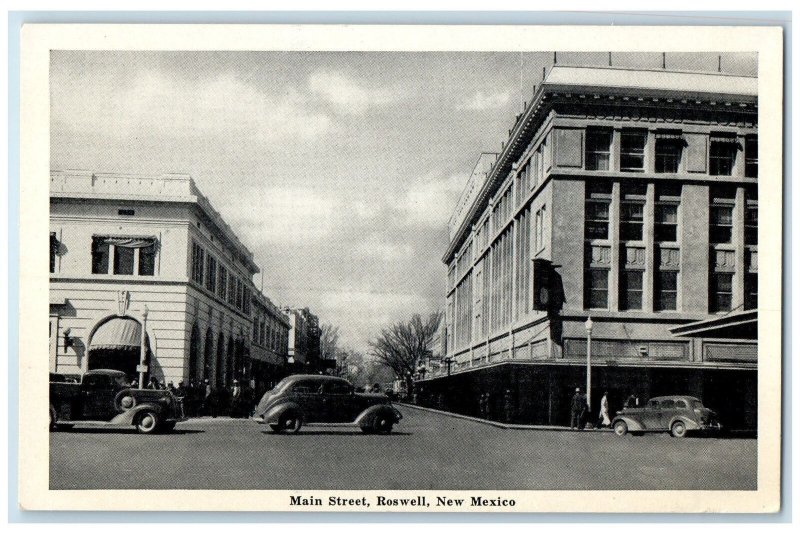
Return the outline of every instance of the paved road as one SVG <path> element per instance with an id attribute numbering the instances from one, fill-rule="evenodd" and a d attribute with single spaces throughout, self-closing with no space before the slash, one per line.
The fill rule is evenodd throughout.
<path id="1" fill-rule="evenodd" d="M 360 489 L 756 489 L 756 439 L 671 438 L 665 435 L 620 438 L 609 432 L 577 432 L 505 429 L 410 408 L 401 408 L 405 417 L 392 435 L 364 435 L 355 427 L 305 426 L 298 435 L 276 435 L 249 420 L 201 419 L 180 423 L 172 435 L 140 436 L 131 431 L 83 426 L 50 434 L 51 489 L 60 489 Z"/>

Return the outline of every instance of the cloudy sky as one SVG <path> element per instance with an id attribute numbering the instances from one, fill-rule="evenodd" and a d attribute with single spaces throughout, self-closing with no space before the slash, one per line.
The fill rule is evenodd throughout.
<path id="1" fill-rule="evenodd" d="M 339 325 L 345 343 L 361 350 L 382 325 L 418 312 L 424 313 L 443 307 L 446 271 L 440 260 L 447 243 L 447 219 L 481 151 L 497 152 L 522 105 L 553 61 L 553 53 L 482 53 L 104 52 L 58 51 L 51 55 L 51 168 L 134 173 L 188 173 L 249 248 L 264 272 L 264 291 L 276 304 L 309 307 L 324 321 Z M 717 69 L 717 55 L 668 55 L 668 68 Z M 722 62 L 725 72 L 755 74 L 755 57 L 725 55 Z M 661 55 L 614 55 L 614 64 L 661 68 Z M 558 54 L 559 64 L 607 64 L 607 54 Z"/>

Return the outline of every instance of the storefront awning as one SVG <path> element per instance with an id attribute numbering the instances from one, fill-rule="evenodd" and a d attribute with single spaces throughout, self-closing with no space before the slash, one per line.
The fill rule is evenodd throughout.
<path id="1" fill-rule="evenodd" d="M 141 327 L 140 323 L 133 319 L 125 317 L 114 318 L 102 324 L 95 332 L 90 342 L 89 350 L 98 349 L 124 349 L 139 348 L 141 345 Z"/>

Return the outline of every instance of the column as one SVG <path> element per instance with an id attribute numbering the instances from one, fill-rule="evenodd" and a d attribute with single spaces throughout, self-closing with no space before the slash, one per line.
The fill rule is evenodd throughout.
<path id="1" fill-rule="evenodd" d="M 646 202 L 644 208 L 644 218 L 643 235 L 645 243 L 645 270 L 643 276 L 643 311 L 648 312 L 654 312 L 654 283 L 656 271 L 660 263 L 660 258 L 656 257 L 657 252 L 655 248 L 654 235 L 655 203 L 655 183 L 648 183 L 646 193 Z"/>
<path id="2" fill-rule="evenodd" d="M 609 310 L 614 311 L 619 311 L 619 280 L 621 264 L 620 261 L 620 218 L 621 186 L 619 181 L 615 181 L 612 186 L 612 195 L 609 213 L 610 249 L 610 268 L 608 288 L 609 295 L 608 296 Z"/>
<path id="3" fill-rule="evenodd" d="M 735 270 L 733 278 L 733 290 L 731 308 L 734 311 L 739 311 L 744 309 L 744 281 L 746 269 L 745 262 L 744 227 L 745 205 L 745 191 L 743 187 L 738 187 L 736 191 L 735 204 L 733 212 L 733 222 L 732 239 L 734 247 L 735 263 Z"/>

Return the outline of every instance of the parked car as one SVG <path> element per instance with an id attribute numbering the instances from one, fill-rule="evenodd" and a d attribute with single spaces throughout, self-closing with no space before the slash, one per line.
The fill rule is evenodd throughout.
<path id="1" fill-rule="evenodd" d="M 670 432 L 672 436 L 681 438 L 691 431 L 719 431 L 721 426 L 717 419 L 716 413 L 705 407 L 699 399 L 689 396 L 663 396 L 650 399 L 646 405 L 642 407 L 625 408 L 616 414 L 612 422 L 612 428 L 617 435 L 623 436 L 629 432 L 634 435 L 646 432 Z"/>
<path id="2" fill-rule="evenodd" d="M 357 393 L 352 384 L 343 378 L 321 375 L 293 375 L 284 379 L 264 395 L 255 410 L 253 419 L 260 424 L 267 424 L 276 432 L 298 432 L 304 423 L 355 423 L 366 433 L 388 433 L 403 417 L 385 394 L 373 393 Z"/>
<path id="3" fill-rule="evenodd" d="M 60 381 L 63 377 L 51 375 L 50 390 L 50 429 L 71 427 L 77 421 L 98 421 L 120 426 L 135 426 L 138 432 L 145 434 L 172 430 L 176 423 L 185 419 L 182 399 L 175 397 L 169 390 L 152 390 L 131 388 L 125 373 L 117 370 L 102 369 L 89 371 L 82 376 L 79 383 Z"/>

